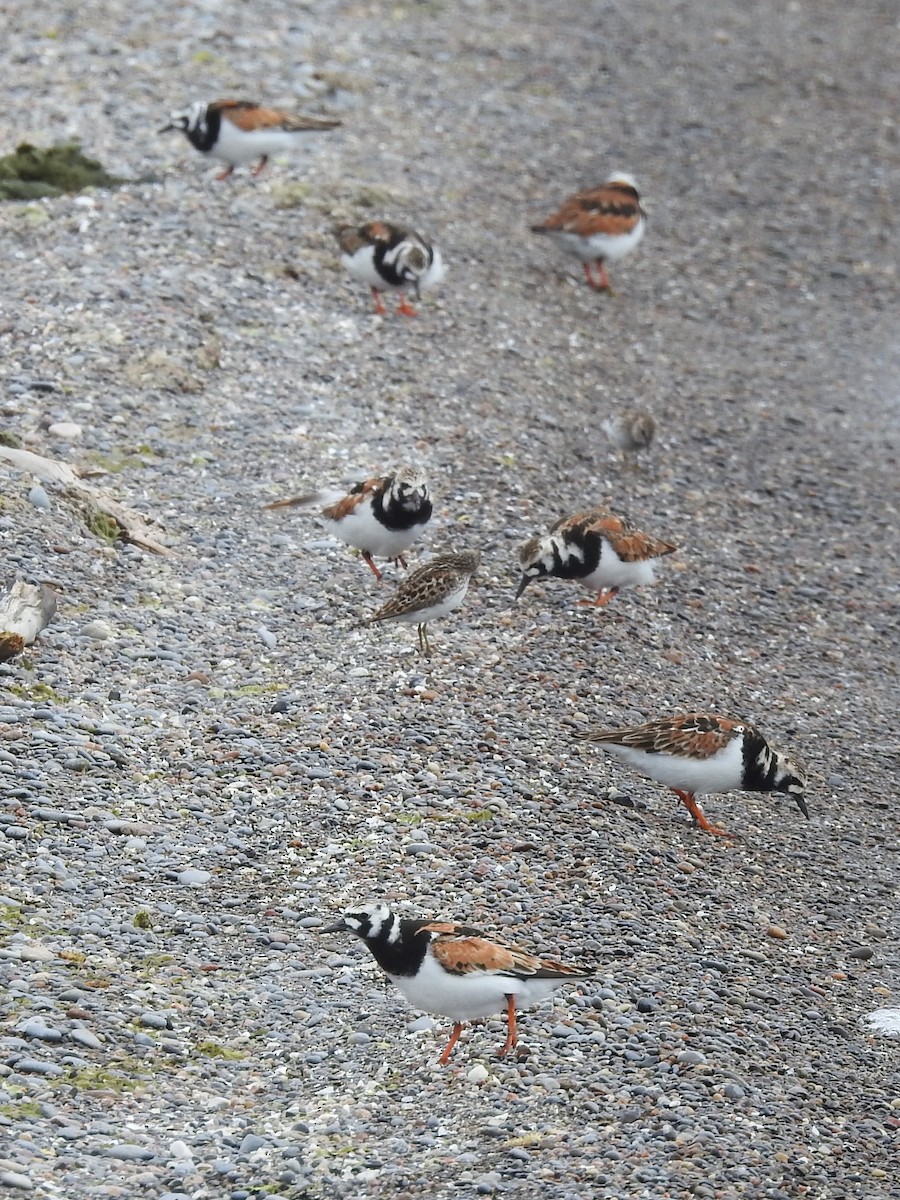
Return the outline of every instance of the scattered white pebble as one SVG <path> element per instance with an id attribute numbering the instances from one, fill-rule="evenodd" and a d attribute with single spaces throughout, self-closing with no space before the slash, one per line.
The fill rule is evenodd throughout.
<path id="1" fill-rule="evenodd" d="M 415 1019 L 415 1020 L 408 1022 L 406 1027 L 409 1032 L 421 1032 L 430 1030 L 434 1028 L 436 1024 L 435 1020 L 427 1014 Z"/>
<path id="2" fill-rule="evenodd" d="M 261 625 L 257 631 L 258 635 L 263 643 L 270 649 L 274 649 L 277 644 L 277 636 L 265 627 Z"/>
<path id="3" fill-rule="evenodd" d="M 179 883 L 188 886 L 201 886 L 207 883 L 212 877 L 211 873 L 202 869 L 192 868 L 187 868 L 179 873 L 177 877 Z"/>
<path id="4" fill-rule="evenodd" d="M 867 1021 L 868 1025 L 874 1032 L 889 1035 L 900 1035 L 900 1008 L 885 1008 L 876 1010 L 869 1014 Z"/>
<path id="5" fill-rule="evenodd" d="M 53 437 L 67 441 L 71 441 L 80 439 L 82 435 L 82 427 L 78 424 L 74 422 L 58 422 L 48 426 L 48 433 Z"/>
<path id="6" fill-rule="evenodd" d="M 466 1077 L 469 1082 L 477 1084 L 485 1082 L 489 1077 L 489 1071 L 483 1064 L 477 1063 L 467 1073 Z"/>
<path id="7" fill-rule="evenodd" d="M 93 640 L 107 640 L 111 635 L 111 631 L 108 625 L 99 619 L 88 623 L 81 627 L 80 636 Z"/>

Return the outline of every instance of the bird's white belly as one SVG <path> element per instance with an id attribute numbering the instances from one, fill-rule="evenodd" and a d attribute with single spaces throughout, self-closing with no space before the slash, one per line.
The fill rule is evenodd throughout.
<path id="1" fill-rule="evenodd" d="M 342 253 L 341 258 L 342 263 L 352 277 L 359 282 L 382 291 L 394 290 L 393 285 L 389 284 L 377 271 L 374 261 L 374 248 L 370 246 L 363 246 L 352 254 Z"/>
<path id="2" fill-rule="evenodd" d="M 362 246 L 352 254 L 341 253 L 341 262 L 350 275 L 359 282 L 382 291 L 406 290 L 412 288 L 412 282 L 408 281 L 398 284 L 390 284 L 376 269 L 374 258 L 374 248 L 370 246 Z M 424 292 L 434 287 L 444 278 L 446 271 L 439 251 L 435 249 L 433 261 L 426 272 L 419 279 L 419 291 Z"/>
<path id="3" fill-rule="evenodd" d="M 606 743 L 603 748 L 628 763 L 642 773 L 670 787 L 694 793 L 712 793 L 740 788 L 742 781 L 742 746 L 740 738 L 733 738 L 723 750 L 706 760 L 693 760 L 663 753 L 652 754 L 629 747 Z"/>
<path id="4" fill-rule="evenodd" d="M 601 261 L 612 262 L 623 257 L 636 247 L 644 235 L 644 223 L 641 219 L 632 231 L 626 234 L 612 235 L 598 233 L 589 237 L 585 237 L 563 230 L 550 230 L 549 234 L 559 247 L 571 256 L 583 262 Z"/>
<path id="5" fill-rule="evenodd" d="M 406 623 L 422 625 L 445 616 L 460 607 L 467 593 L 468 585 L 468 579 L 466 581 L 440 601 L 411 613 L 405 613 L 393 619 Z"/>
<path id="6" fill-rule="evenodd" d="M 566 980 L 556 979 L 524 979 L 472 972 L 464 975 L 452 975 L 446 972 L 428 955 L 416 977 L 389 976 L 412 1006 L 428 1013 L 444 1016 L 456 1021 L 467 1021 L 489 1016 L 506 1010 L 506 994 L 515 994 L 517 1007 L 530 1007 L 553 993 Z"/>
<path id="7" fill-rule="evenodd" d="M 238 128 L 223 118 L 216 144 L 209 153 L 214 157 L 235 165 L 239 165 L 259 158 L 290 150 L 296 147 L 299 135 L 276 129 L 245 131 Z"/>
<path id="8" fill-rule="evenodd" d="M 604 588 L 635 586 L 652 583 L 654 578 L 653 565 L 651 561 L 625 562 L 618 556 L 610 543 L 604 538 L 602 542 L 600 561 L 596 570 L 578 581 L 585 588 L 598 591 Z"/>
<path id="9" fill-rule="evenodd" d="M 416 525 L 404 530 L 389 530 L 375 518 L 368 506 L 362 505 L 338 522 L 325 517 L 325 525 L 329 532 L 346 544 L 360 550 L 364 550 L 377 557 L 393 558 L 402 554 L 422 531 L 423 525 Z"/>

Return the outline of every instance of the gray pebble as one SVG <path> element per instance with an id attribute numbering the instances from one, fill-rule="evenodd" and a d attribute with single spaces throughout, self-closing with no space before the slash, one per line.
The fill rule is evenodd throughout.
<path id="1" fill-rule="evenodd" d="M 168 1017 L 163 1014 L 152 1011 L 141 1013 L 139 1019 L 140 1024 L 148 1028 L 161 1029 L 171 1029 L 171 1023 Z"/>
<path id="2" fill-rule="evenodd" d="M 81 637 L 91 640 L 103 641 L 108 639 L 111 635 L 111 630 L 107 624 L 99 620 L 95 620 L 87 623 L 81 627 L 79 632 Z"/>
<path id="3" fill-rule="evenodd" d="M 242 1154 L 249 1154 L 269 1144 L 266 1138 L 256 1134 L 248 1133 L 243 1139 L 240 1144 L 239 1151 Z"/>
<path id="4" fill-rule="evenodd" d="M 43 510 L 49 510 L 51 506 L 50 499 L 45 489 L 40 485 L 35 485 L 28 491 L 28 500 L 34 507 Z"/>
<path id="5" fill-rule="evenodd" d="M 83 1046 L 90 1049 L 101 1049 L 103 1044 L 99 1038 L 91 1031 L 82 1027 L 78 1027 L 71 1030 L 69 1034 L 70 1039 Z"/>
<path id="6" fill-rule="evenodd" d="M 407 1023 L 406 1026 L 407 1031 L 415 1033 L 427 1031 L 435 1028 L 436 1022 L 433 1018 L 427 1015 L 423 1015 Z"/>
<path id="7" fill-rule="evenodd" d="M 125 1143 L 119 1143 L 107 1148 L 102 1151 L 103 1156 L 120 1160 L 138 1162 L 149 1161 L 156 1157 L 155 1152 L 147 1147 Z"/>
<path id="8" fill-rule="evenodd" d="M 25 1037 L 52 1042 L 60 1042 L 63 1036 L 60 1030 L 48 1026 L 39 1018 L 33 1018 L 18 1028 Z"/>
<path id="9" fill-rule="evenodd" d="M 64 1072 L 62 1067 L 55 1063 L 25 1058 L 16 1061 L 15 1066 L 17 1071 L 54 1077 L 62 1075 Z"/>
<path id="10" fill-rule="evenodd" d="M 188 868 L 179 872 L 177 878 L 179 883 L 186 886 L 201 886 L 207 883 L 212 877 L 211 872 L 202 869 L 194 868 Z"/>
<path id="11" fill-rule="evenodd" d="M 33 1190 L 34 1184 L 30 1177 L 22 1173 L 11 1170 L 5 1170 L 0 1173 L 0 1185 L 15 1188 L 19 1190 Z"/>
<path id="12" fill-rule="evenodd" d="M 676 1058 L 676 1063 L 680 1065 L 698 1065 L 706 1062 L 705 1055 L 697 1051 L 691 1050 L 680 1051 Z"/>

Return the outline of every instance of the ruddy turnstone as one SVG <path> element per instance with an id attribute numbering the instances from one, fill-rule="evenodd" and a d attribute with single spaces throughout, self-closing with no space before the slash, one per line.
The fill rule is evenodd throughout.
<path id="1" fill-rule="evenodd" d="M 635 727 L 575 735 L 582 740 L 596 742 L 643 774 L 670 787 L 674 791 L 701 829 L 719 836 L 732 836 L 709 823 L 696 800 L 696 794 L 738 790 L 757 792 L 782 792 L 791 796 L 805 817 L 810 816 L 803 794 L 806 784 L 805 770 L 788 756 L 773 750 L 759 731 L 751 723 L 706 713 L 692 713 L 649 722 Z"/>
<path id="2" fill-rule="evenodd" d="M 189 108 L 171 113 L 169 121 L 159 132 L 181 130 L 198 152 L 225 162 L 228 166 L 216 178 L 220 180 L 227 178 L 236 166 L 258 158 L 253 174 L 259 175 L 271 155 L 296 148 L 298 135 L 305 132 L 328 130 L 343 124 L 339 119 L 294 114 L 266 107 L 247 101 L 225 99 L 211 102 L 196 101 Z"/>
<path id="3" fill-rule="evenodd" d="M 431 517 L 433 508 L 425 474 L 418 468 L 403 466 L 390 475 L 368 479 L 355 485 L 349 493 L 321 491 L 290 499 L 280 500 L 265 506 L 266 511 L 295 506 L 319 513 L 331 534 L 361 552 L 363 558 L 378 579 L 383 577 L 373 557 L 393 559 L 403 567 L 407 566 L 403 553 L 421 533 Z"/>
<path id="4" fill-rule="evenodd" d="M 650 447 L 656 431 L 656 421 L 648 411 L 640 409 L 627 409 L 619 412 L 601 422 L 601 426 L 609 439 L 616 448 L 621 451 L 626 464 L 631 464 L 633 454 L 635 463 L 638 453 Z"/>
<path id="5" fill-rule="evenodd" d="M 581 587 L 597 592 L 595 601 L 581 600 L 579 604 L 606 605 L 622 587 L 651 583 L 654 577 L 652 560 L 674 552 L 677 547 L 633 528 L 624 518 L 601 508 L 563 518 L 554 524 L 546 535 L 529 539 L 520 549 L 519 556 L 523 574 L 516 595 L 517 600 L 532 580 L 554 577 L 575 580 Z"/>
<path id="6" fill-rule="evenodd" d="M 417 233 L 386 222 L 375 221 L 359 226 L 342 226 L 334 230 L 341 252 L 341 261 L 353 278 L 369 286 L 375 301 L 375 312 L 382 315 L 386 312 L 381 294 L 386 291 L 399 291 L 404 293 L 397 311 L 409 317 L 418 315 L 407 299 L 405 293 L 411 290 L 418 300 L 421 292 L 429 290 L 443 279 L 445 271 L 440 251 Z"/>
<path id="7" fill-rule="evenodd" d="M 566 982 L 589 978 L 594 971 L 572 967 L 553 960 L 538 958 L 468 926 L 450 922 L 399 918 L 384 903 L 372 903 L 346 910 L 341 919 L 322 932 L 350 931 L 362 938 L 384 972 L 414 1008 L 450 1018 L 454 1023 L 451 1038 L 437 1061 L 446 1064 L 460 1036 L 463 1023 L 506 1011 L 508 1022 L 507 1038 L 499 1053 L 501 1057 L 518 1044 L 516 1010 L 539 1003 Z"/>
<path id="8" fill-rule="evenodd" d="M 596 291 L 612 291 L 604 264 L 616 261 L 631 252 L 642 239 L 645 229 L 645 215 L 634 179 L 625 173 L 615 173 L 601 186 L 576 193 L 565 201 L 557 212 L 542 222 L 531 226 L 532 232 L 547 235 L 566 253 L 582 262 L 587 283 Z M 591 271 L 591 265 L 596 265 L 598 275 L 595 281 Z"/>
<path id="9" fill-rule="evenodd" d="M 470 581 L 480 562 L 480 551 L 464 551 L 459 553 L 445 553 L 435 557 L 409 574 L 400 584 L 394 596 L 368 620 L 368 624 L 389 620 L 394 620 L 417 625 L 419 651 L 428 656 L 431 652 L 426 629 L 427 623 L 444 616 L 460 607 L 464 601 Z"/>

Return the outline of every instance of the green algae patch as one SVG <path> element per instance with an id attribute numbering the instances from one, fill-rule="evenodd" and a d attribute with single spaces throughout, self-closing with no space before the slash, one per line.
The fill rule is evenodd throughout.
<path id="1" fill-rule="evenodd" d="M 206 1057 L 228 1060 L 243 1060 L 247 1055 L 242 1051 L 222 1044 L 214 1041 L 203 1041 L 194 1046 L 197 1053 Z"/>
<path id="2" fill-rule="evenodd" d="M 26 201 L 44 198 L 52 198 L 94 187 L 112 188 L 130 181 L 113 176 L 105 171 L 100 162 L 84 156 L 78 143 L 64 143 L 45 148 L 36 147 L 28 143 L 21 143 L 13 154 L 0 157 L 0 200 Z"/>
<path id="3" fill-rule="evenodd" d="M 90 509 L 85 511 L 85 523 L 90 532 L 97 538 L 110 544 L 114 543 L 121 537 L 121 528 L 119 524 L 113 517 L 94 509 Z"/>

